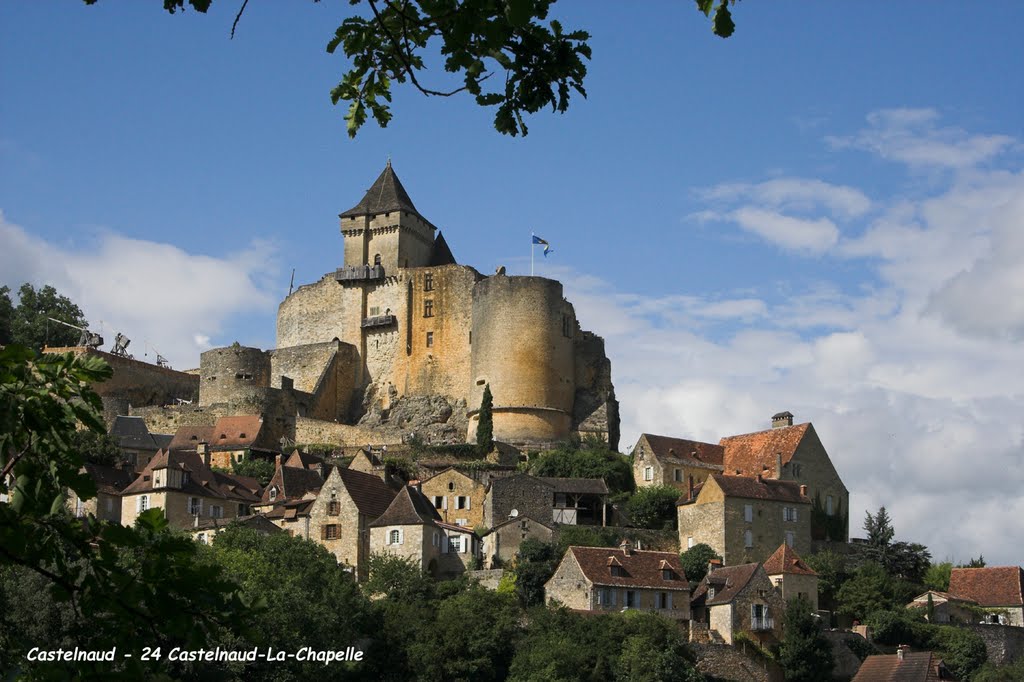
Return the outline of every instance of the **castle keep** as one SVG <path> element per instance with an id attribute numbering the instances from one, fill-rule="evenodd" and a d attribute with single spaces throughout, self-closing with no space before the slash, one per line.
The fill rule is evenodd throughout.
<path id="1" fill-rule="evenodd" d="M 262 413 L 269 428 L 282 436 L 362 444 L 371 432 L 406 429 L 411 420 L 394 418 L 411 400 L 432 413 L 425 421 L 446 424 L 449 440 L 473 440 L 484 387 L 489 385 L 493 396 L 494 438 L 509 443 L 543 443 L 591 433 L 618 447 L 618 407 L 602 338 L 581 329 L 559 282 L 541 277 L 506 276 L 502 270 L 488 278 L 469 266 L 458 264 L 440 231 L 420 214 L 389 163 L 361 200 L 339 216 L 344 243 L 343 265 L 314 283 L 301 286 L 280 303 L 277 319 L 277 350 L 267 351 L 237 346 L 210 350 L 201 357 L 199 402 L 201 407 L 219 406 L 231 413 Z"/>

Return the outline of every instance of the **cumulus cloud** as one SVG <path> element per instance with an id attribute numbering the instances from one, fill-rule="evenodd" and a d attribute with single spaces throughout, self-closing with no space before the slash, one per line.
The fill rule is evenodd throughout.
<path id="1" fill-rule="evenodd" d="M 725 183 L 698 191 L 699 196 L 708 202 L 718 200 L 751 201 L 783 210 L 810 211 L 822 208 L 842 217 L 855 217 L 865 214 L 871 207 L 871 201 L 863 192 L 850 186 L 836 185 L 815 179 L 788 177 L 783 177 L 759 183 Z"/>
<path id="2" fill-rule="evenodd" d="M 874 111 L 867 116 L 868 127 L 853 136 L 830 136 L 825 139 L 835 148 L 855 148 L 870 151 L 886 159 L 902 162 L 912 167 L 931 167 L 964 168 L 975 166 L 994 157 L 1014 143 L 1014 138 L 1004 135 L 971 134 L 961 128 L 938 125 L 939 114 L 931 109 L 915 109 L 903 108 Z"/>
<path id="3" fill-rule="evenodd" d="M 24 228 L 7 221 L 0 212 L 0 242 L 6 246 L 0 253 L 0 272 L 5 283 L 15 290 L 25 281 L 40 286 L 48 283 L 80 305 L 94 331 L 102 327 L 109 344 L 114 331 L 121 331 L 134 340 L 131 349 L 137 356 L 147 352 L 147 342 L 178 367 L 198 366 L 198 353 L 209 348 L 212 340 L 238 315 L 271 313 L 278 300 L 270 293 L 268 280 L 274 273 L 272 244 L 255 241 L 242 251 L 220 257 L 191 253 L 169 244 L 129 238 L 111 231 L 101 231 L 85 246 L 54 245 L 28 233 Z"/>

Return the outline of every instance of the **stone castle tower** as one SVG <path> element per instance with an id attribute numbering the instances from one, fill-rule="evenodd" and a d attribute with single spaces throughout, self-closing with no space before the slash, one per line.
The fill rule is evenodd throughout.
<path id="1" fill-rule="evenodd" d="M 439 230 L 418 211 L 389 163 L 358 204 L 338 216 L 345 246 L 343 265 L 314 283 L 299 287 L 280 304 L 277 321 L 277 349 L 269 352 L 241 348 L 208 350 L 201 362 L 200 404 L 243 402 L 253 405 L 282 400 L 287 413 L 352 424 L 370 410 L 387 410 L 406 397 L 440 396 L 468 419 L 467 440 L 475 439 L 476 413 L 486 384 L 494 397 L 494 433 L 497 440 L 523 444 L 562 440 L 574 434 L 595 434 L 618 446 L 618 408 L 602 338 L 579 328 L 572 305 L 565 300 L 560 282 L 540 277 L 484 276 L 471 267 L 458 264 Z M 290 415 L 282 413 L 277 421 L 286 424 Z"/>

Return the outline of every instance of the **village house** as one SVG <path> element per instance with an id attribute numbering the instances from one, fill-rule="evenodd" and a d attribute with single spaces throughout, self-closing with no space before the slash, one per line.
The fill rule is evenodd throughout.
<path id="1" fill-rule="evenodd" d="M 484 507 L 486 488 L 482 483 L 452 467 L 423 480 L 419 488 L 433 506 L 442 521 L 450 524 L 472 528 L 482 527 L 484 520 Z"/>
<path id="2" fill-rule="evenodd" d="M 555 540 L 556 534 L 552 524 L 546 524 L 524 515 L 507 520 L 494 526 L 482 539 L 482 548 L 484 569 L 498 568 L 508 564 L 515 558 L 523 541 L 527 539 L 534 539 L 548 544 Z"/>
<path id="3" fill-rule="evenodd" d="M 189 531 L 195 541 L 205 544 L 212 544 L 216 535 L 231 527 L 241 527 L 250 529 L 260 534 L 267 535 L 286 532 L 262 515 L 255 514 L 253 515 L 241 516 L 231 519 L 209 518 L 198 521 Z"/>
<path id="4" fill-rule="evenodd" d="M 382 461 L 373 452 L 368 449 L 360 449 L 349 463 L 348 468 L 357 471 L 377 476 L 383 480 L 386 478 L 386 468 Z"/>
<path id="5" fill-rule="evenodd" d="M 94 483 L 97 491 L 96 497 L 82 501 L 73 490 L 68 490 L 67 508 L 76 517 L 82 517 L 91 514 L 100 520 L 121 524 L 122 491 L 133 481 L 134 474 L 127 469 L 104 466 L 86 462 L 81 471 L 90 477 Z"/>
<path id="6" fill-rule="evenodd" d="M 196 453 L 159 451 L 150 461 L 140 474 L 122 493 L 121 524 L 132 526 L 138 515 L 150 508 L 160 507 L 172 527 L 182 529 L 193 527 L 197 519 L 213 518 L 228 519 L 249 514 L 251 506 L 259 501 L 260 486 L 254 479 L 212 471 Z"/>
<path id="7" fill-rule="evenodd" d="M 724 448 L 723 461 L 723 474 L 734 476 L 772 478 L 807 486 L 806 494 L 812 503 L 810 528 L 812 539 L 817 542 L 833 541 L 843 543 L 848 541 L 849 494 L 811 423 L 793 425 L 794 416 L 788 412 L 780 412 L 772 416 L 772 428 L 758 432 L 722 438 L 719 444 Z"/>
<path id="8" fill-rule="evenodd" d="M 946 680 L 955 681 L 956 679 L 938 655 L 929 651 L 911 652 L 905 644 L 899 648 L 896 654 L 868 656 L 863 662 L 851 682 L 940 682 Z"/>
<path id="9" fill-rule="evenodd" d="M 255 455 L 267 459 L 273 458 L 277 453 L 278 444 L 274 440 L 260 415 L 236 415 L 219 417 L 213 426 L 185 425 L 178 428 L 169 446 L 172 451 L 189 451 L 202 453 L 209 467 L 230 470 L 233 461 L 243 461 L 246 457 Z"/>
<path id="10" fill-rule="evenodd" d="M 811 549 L 810 520 L 811 503 L 805 485 L 758 476 L 750 477 L 713 474 L 694 492 L 694 497 L 681 499 L 677 505 L 680 546 L 683 550 L 700 543 L 709 544 L 727 565 L 765 561 L 781 542 L 794 548 L 800 553 L 809 553 Z"/>
<path id="11" fill-rule="evenodd" d="M 721 445 L 644 433 L 640 436 L 632 451 L 634 480 L 637 487 L 650 486 L 672 486 L 686 493 L 701 483 L 712 473 L 722 473 L 724 449 Z"/>
<path id="12" fill-rule="evenodd" d="M 152 434 L 142 417 L 117 415 L 111 425 L 109 435 L 117 441 L 124 457 L 125 461 L 129 463 L 134 472 L 140 472 L 159 450 L 168 448 L 173 436 L 165 434 Z"/>
<path id="13" fill-rule="evenodd" d="M 677 553 L 632 550 L 627 542 L 619 548 L 605 548 L 572 546 L 567 549 L 555 572 L 545 585 L 545 597 L 548 604 L 557 603 L 572 609 L 587 611 L 602 611 L 636 609 L 653 611 L 677 620 L 688 620 L 690 616 L 690 588 Z"/>
<path id="14" fill-rule="evenodd" d="M 607 519 L 606 503 L 609 490 L 603 480 L 597 479 L 538 477 L 526 474 L 491 479 L 488 485 L 484 505 L 483 524 L 490 528 L 509 519 L 524 515 L 546 522 L 577 525 L 606 525 Z"/>
<path id="15" fill-rule="evenodd" d="M 733 644 L 736 635 L 741 632 L 748 633 L 760 643 L 765 644 L 780 641 L 782 634 L 782 618 L 786 604 L 780 591 L 776 590 L 764 569 L 758 562 L 739 565 L 716 567 L 707 574 L 694 591 L 691 603 L 693 621 L 708 628 L 712 640 Z"/>
<path id="16" fill-rule="evenodd" d="M 990 613 L 986 622 L 1017 626 L 1024 626 L 1024 569 L 1018 566 L 967 568 L 952 568 L 948 592 L 951 597 L 962 600 L 975 602 Z"/>
<path id="17" fill-rule="evenodd" d="M 320 472 L 321 468 L 305 468 L 300 460 L 294 455 L 283 463 L 279 455 L 276 461 L 275 471 L 271 479 L 263 490 L 261 500 L 252 507 L 256 512 L 268 512 L 276 506 L 282 505 L 286 502 L 308 499 L 314 499 L 324 482 Z"/>
<path id="18" fill-rule="evenodd" d="M 945 592 L 933 590 L 928 590 L 906 605 L 908 609 L 919 609 L 928 622 L 944 624 L 967 624 L 976 622 L 979 618 L 978 613 L 980 606 L 972 600 L 956 598 Z"/>
<path id="19" fill-rule="evenodd" d="M 818 599 L 818 574 L 806 564 L 792 547 L 784 543 L 762 565 L 772 583 L 780 591 L 785 602 L 795 598 L 803 597 L 810 602 L 812 611 L 817 611 L 819 606 Z"/>

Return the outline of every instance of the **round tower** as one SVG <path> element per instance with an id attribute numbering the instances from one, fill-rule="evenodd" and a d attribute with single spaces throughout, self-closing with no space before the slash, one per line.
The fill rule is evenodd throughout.
<path id="1" fill-rule="evenodd" d="M 253 389 L 262 388 L 270 386 L 271 368 L 270 355 L 257 348 L 245 347 L 237 345 L 209 350 L 201 354 L 199 404 L 205 406 L 217 403 L 227 403 L 242 402 L 251 396 Z"/>
<path id="2" fill-rule="evenodd" d="M 472 300 L 471 377 L 469 396 L 470 419 L 468 441 L 474 441 L 484 386 L 489 384 L 493 399 L 494 439 L 507 442 L 537 442 L 561 440 L 569 436 L 575 390 L 573 336 L 575 321 L 572 306 L 564 300 L 561 282 L 539 277 L 511 277 L 497 274 L 474 285 Z"/>

